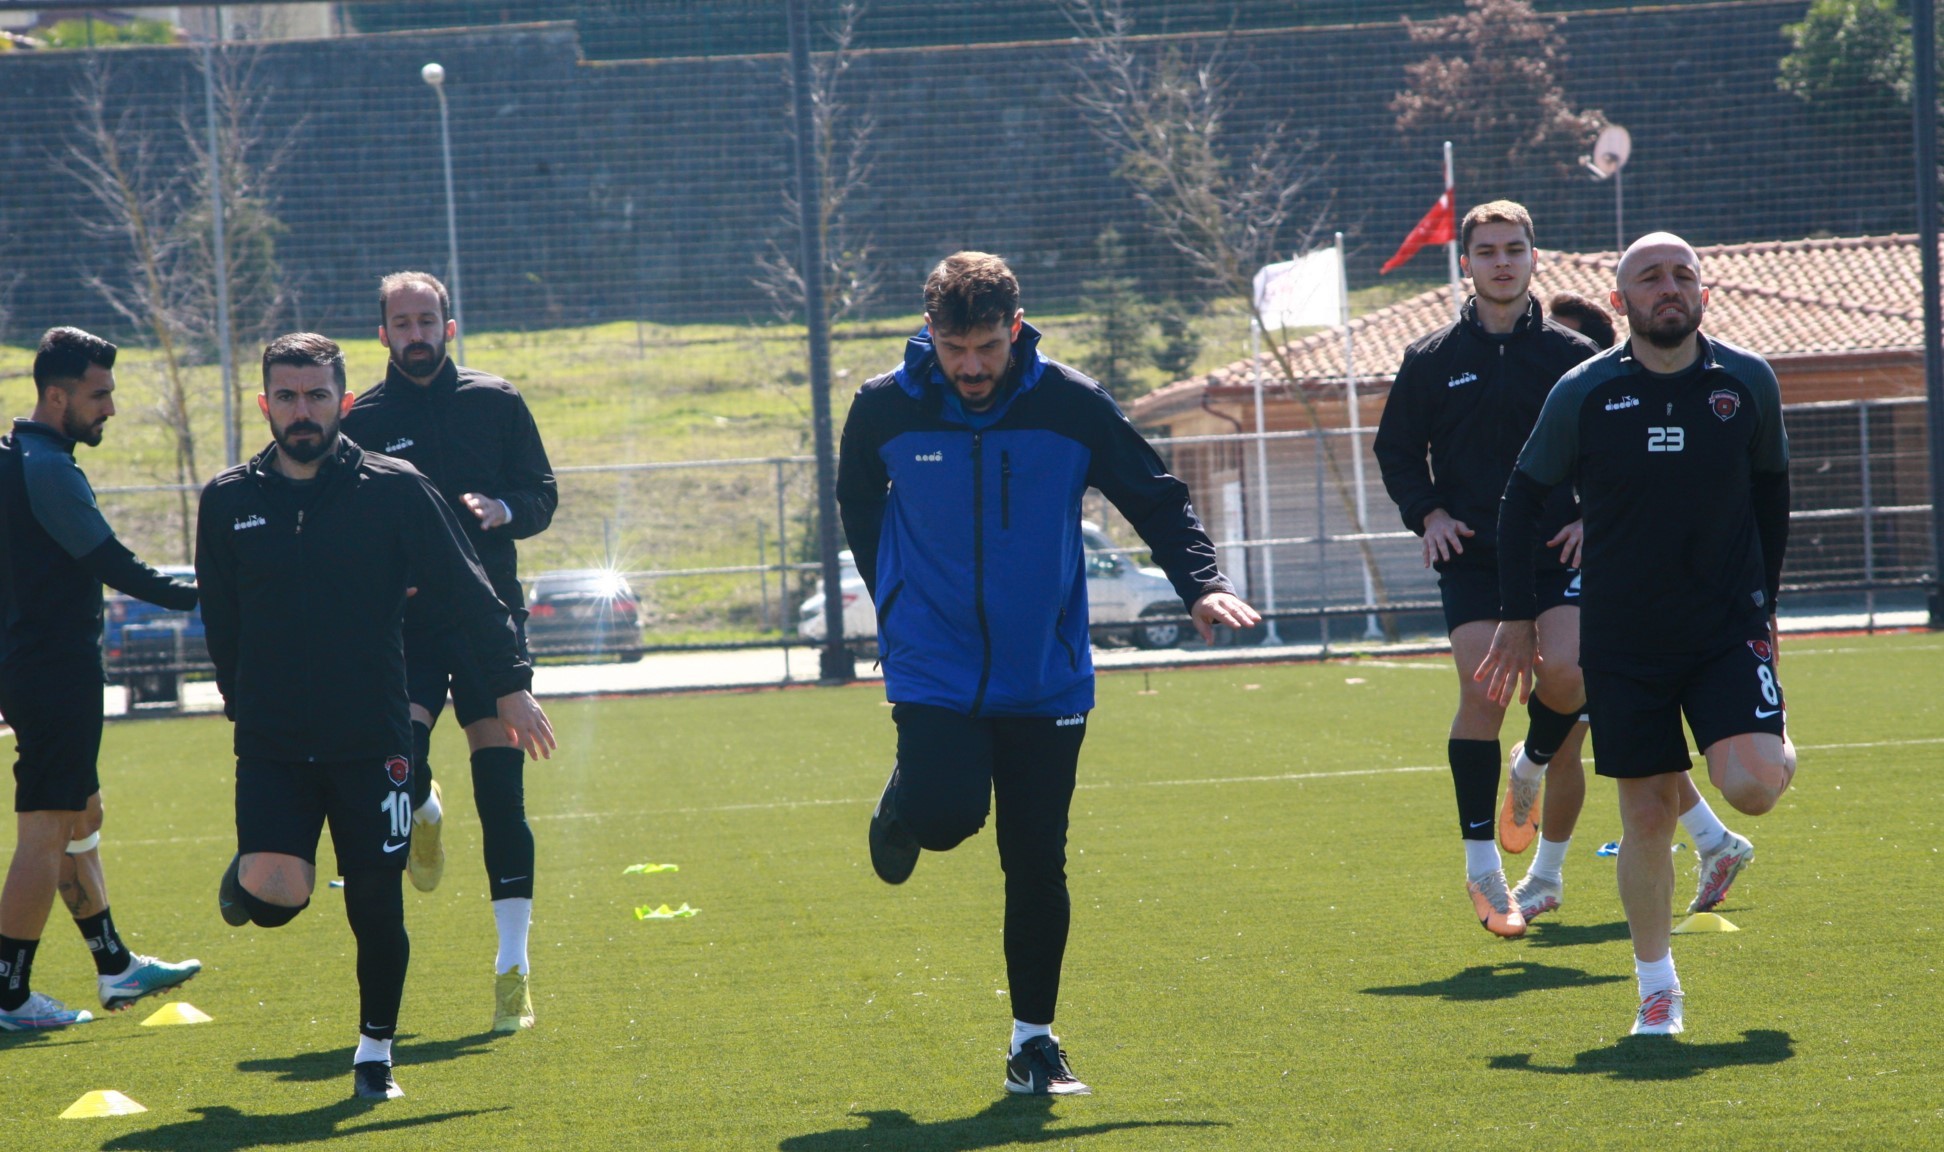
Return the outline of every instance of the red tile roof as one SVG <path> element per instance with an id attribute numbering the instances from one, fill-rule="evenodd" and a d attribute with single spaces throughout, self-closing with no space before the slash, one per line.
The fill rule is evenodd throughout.
<path id="1" fill-rule="evenodd" d="M 1922 341 L 1919 253 L 1914 234 L 1728 245 L 1699 249 L 1704 283 L 1711 289 L 1704 330 L 1772 358 L 1920 349 Z M 1380 390 L 1387 387 L 1408 343 L 1452 320 L 1451 289 L 1445 286 L 1352 320 L 1358 384 Z M 1617 257 L 1611 253 L 1579 254 L 1541 250 L 1532 289 L 1543 301 L 1558 291 L 1573 291 L 1606 305 Z M 1297 380 L 1308 385 L 1340 382 L 1344 373 L 1344 342 L 1340 331 L 1329 328 L 1283 346 Z M 1134 403 L 1134 418 L 1173 408 L 1212 388 L 1251 385 L 1251 364 L 1246 359 L 1167 386 Z M 1261 357 L 1264 384 L 1283 380 L 1273 357 L 1266 350 Z M 1621 340 L 1626 338 L 1625 318 L 1616 318 Z"/>

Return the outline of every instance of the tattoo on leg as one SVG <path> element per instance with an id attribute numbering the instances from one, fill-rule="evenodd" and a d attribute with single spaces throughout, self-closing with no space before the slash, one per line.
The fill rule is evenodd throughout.
<path id="1" fill-rule="evenodd" d="M 92 908 L 92 901 L 86 889 L 78 879 L 63 879 L 58 886 L 61 897 L 74 918 L 84 918 L 93 914 L 99 910 Z"/>

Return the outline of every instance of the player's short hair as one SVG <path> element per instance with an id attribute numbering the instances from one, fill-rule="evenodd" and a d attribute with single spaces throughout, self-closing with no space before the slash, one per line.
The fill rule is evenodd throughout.
<path id="1" fill-rule="evenodd" d="M 1546 307 L 1556 319 L 1570 320 L 1580 333 L 1590 338 L 1603 349 L 1611 348 L 1616 341 L 1617 333 L 1611 316 L 1605 308 L 1595 301 L 1578 293 L 1563 291 L 1553 295 Z"/>
<path id="2" fill-rule="evenodd" d="M 439 301 L 442 322 L 451 319 L 450 297 L 447 289 L 439 279 L 430 273 L 419 271 L 399 271 L 382 278 L 379 287 L 379 299 L 382 325 L 389 322 L 388 303 L 391 294 L 403 288 L 412 287 L 421 288 L 431 291 Z"/>
<path id="3" fill-rule="evenodd" d="M 278 365 L 302 367 L 324 366 L 332 368 L 334 381 L 341 393 L 348 386 L 345 362 L 340 345 L 328 338 L 317 333 L 299 332 L 278 337 L 265 347 L 262 359 L 262 376 L 265 389 L 269 385 L 272 367 Z"/>
<path id="4" fill-rule="evenodd" d="M 1466 213 L 1461 224 L 1461 253 L 1468 254 L 1470 240 L 1477 225 L 1488 223 L 1508 223 L 1517 225 L 1523 229 L 1529 246 L 1536 246 L 1536 236 L 1531 216 L 1524 206 L 1509 200 L 1495 200 L 1477 205 Z"/>
<path id="5" fill-rule="evenodd" d="M 32 373 L 38 396 L 55 384 L 65 386 L 84 377 L 90 365 L 113 369 L 118 350 L 115 344 L 78 328 L 62 326 L 50 329 L 41 338 L 33 365 Z"/>
<path id="6" fill-rule="evenodd" d="M 1020 307 L 1020 288 L 1015 275 L 1002 258 L 985 252 L 961 251 L 945 258 L 929 273 L 924 286 L 925 312 L 932 326 L 942 333 L 961 333 L 999 323 L 1010 323 Z"/>

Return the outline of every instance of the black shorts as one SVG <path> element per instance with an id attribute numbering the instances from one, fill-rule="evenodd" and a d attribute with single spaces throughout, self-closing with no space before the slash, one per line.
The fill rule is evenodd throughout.
<path id="1" fill-rule="evenodd" d="M 239 853 L 269 852 L 295 856 L 315 865 L 320 832 L 328 819 L 339 872 L 404 869 L 411 830 L 410 756 L 404 754 L 339 762 L 304 763 L 238 757 L 235 808 Z"/>
<path id="2" fill-rule="evenodd" d="M 99 677 L 0 673 L 0 714 L 15 733 L 15 812 L 46 811 L 83 811 L 99 787 L 97 764 L 103 729 L 102 685 Z"/>
<path id="3" fill-rule="evenodd" d="M 1501 620 L 1500 592 L 1497 568 L 1467 562 L 1439 568 L 1439 586 L 1448 634 L 1465 624 L 1483 620 Z M 1579 605 L 1580 573 L 1578 569 L 1545 567 L 1534 572 L 1537 611 L 1542 614 L 1552 608 Z"/>
<path id="4" fill-rule="evenodd" d="M 1625 671 L 1583 670 L 1591 708 L 1591 731 L 1596 753 L 1596 775 L 1614 778 L 1640 778 L 1687 770 L 1693 766 L 1681 722 L 1684 713 L 1697 747 L 1704 751 L 1723 738 L 1750 733 L 1783 734 L 1785 703 L 1766 634 L 1711 656 L 1667 662 L 1660 667 L 1641 663 Z"/>
<path id="5" fill-rule="evenodd" d="M 497 715 L 497 698 L 474 665 L 462 637 L 420 630 L 407 630 L 404 641 L 409 703 L 427 709 L 435 723 L 443 710 L 449 691 L 457 720 L 462 727 Z M 525 610 L 513 610 L 520 658 L 530 660 L 525 629 Z"/>

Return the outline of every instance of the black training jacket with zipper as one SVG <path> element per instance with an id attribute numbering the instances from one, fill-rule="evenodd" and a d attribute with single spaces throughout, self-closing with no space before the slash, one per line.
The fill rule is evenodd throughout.
<path id="1" fill-rule="evenodd" d="M 1538 299 L 1529 297 L 1527 309 L 1507 336 L 1489 334 L 1478 321 L 1475 297 L 1466 302 L 1459 320 L 1412 343 L 1405 352 L 1387 400 L 1373 445 L 1388 492 L 1408 529 L 1422 536 L 1425 517 L 1437 507 L 1474 530 L 1464 546 L 1484 554 L 1496 544 L 1499 502 L 1523 446 L 1553 385 L 1567 372 L 1598 352 L 1591 340 L 1544 317 Z M 1579 516 L 1570 485 L 1553 492 L 1542 520 L 1542 542 Z M 1547 550 L 1545 562 L 1558 566 L 1558 555 Z"/>
<path id="2" fill-rule="evenodd" d="M 457 519 L 430 483 L 408 463 L 363 449 L 342 435 L 311 488 L 303 492 L 273 467 L 276 445 L 215 477 L 202 493 L 195 558 L 207 639 L 227 713 L 235 722 L 236 755 L 290 762 L 324 762 L 409 754 L 412 750 L 401 627 L 410 581 L 427 622 L 467 643 L 496 697 L 531 687 L 531 667 L 519 655 L 510 611 L 496 596 Z"/>

